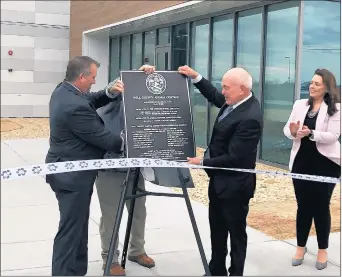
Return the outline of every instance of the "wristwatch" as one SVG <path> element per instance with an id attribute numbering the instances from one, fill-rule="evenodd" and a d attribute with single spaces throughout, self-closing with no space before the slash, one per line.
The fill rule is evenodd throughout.
<path id="1" fill-rule="evenodd" d="M 308 136 L 308 137 L 313 139 L 314 138 L 314 134 L 312 130 L 310 128 L 310 132 Z"/>

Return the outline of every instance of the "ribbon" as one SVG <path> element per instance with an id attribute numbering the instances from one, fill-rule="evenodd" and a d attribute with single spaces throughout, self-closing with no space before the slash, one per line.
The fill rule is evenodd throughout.
<path id="1" fill-rule="evenodd" d="M 332 183 L 340 183 L 340 178 L 327 177 L 323 176 L 301 174 L 278 171 L 274 171 L 253 169 L 228 168 L 203 166 L 197 165 L 192 165 L 186 162 L 181 162 L 158 159 L 140 158 L 124 158 L 120 159 L 108 159 L 88 160 L 84 160 L 61 162 L 40 164 L 18 167 L 1 169 L 1 180 L 12 180 L 25 178 L 35 176 L 43 176 L 43 175 L 60 173 L 89 170 L 93 170 L 117 168 L 156 167 L 190 168 L 197 169 L 225 170 L 232 171 L 251 173 L 275 176 L 290 177 L 295 179 L 299 179 L 319 182 Z"/>

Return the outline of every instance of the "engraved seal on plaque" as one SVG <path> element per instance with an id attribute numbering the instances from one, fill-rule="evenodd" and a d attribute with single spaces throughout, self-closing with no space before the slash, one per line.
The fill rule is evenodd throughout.
<path id="1" fill-rule="evenodd" d="M 146 86 L 149 91 L 153 94 L 154 94 L 158 95 L 163 93 L 166 89 L 166 82 L 165 78 L 161 75 L 157 73 L 153 73 L 149 75 L 148 76 L 146 80 Z"/>

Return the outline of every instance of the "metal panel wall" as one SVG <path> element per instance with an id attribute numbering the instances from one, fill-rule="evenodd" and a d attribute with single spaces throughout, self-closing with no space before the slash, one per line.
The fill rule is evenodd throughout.
<path id="1" fill-rule="evenodd" d="M 43 95 L 50 95 L 57 84 L 64 79 L 67 63 L 69 59 L 69 37 L 70 15 L 70 1 L 59 2 L 53 1 L 1 1 L 1 57 L 2 61 L 1 66 L 1 97 L 2 103 L 1 117 L 48 117 L 48 102 L 49 98 Z M 23 96 L 29 96 L 22 102 Z M 10 49 L 14 54 L 9 55 Z"/>

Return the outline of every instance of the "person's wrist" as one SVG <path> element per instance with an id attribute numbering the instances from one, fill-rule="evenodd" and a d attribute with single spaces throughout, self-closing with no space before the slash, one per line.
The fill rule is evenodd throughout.
<path id="1" fill-rule="evenodd" d="M 110 92 L 109 88 L 108 88 L 105 90 L 107 97 L 112 98 L 116 97 L 115 96 L 114 94 Z"/>
<path id="2" fill-rule="evenodd" d="M 199 75 L 199 73 L 198 72 L 194 72 L 190 77 L 193 79 L 196 79 Z"/>
<path id="3" fill-rule="evenodd" d="M 112 95 L 115 95 L 116 94 L 121 92 L 115 89 L 114 90 L 114 86 L 110 88 L 108 88 L 108 93 Z"/>
<path id="4" fill-rule="evenodd" d="M 109 84 L 107 88 L 108 93 L 111 93 L 112 95 L 113 91 L 114 84 Z M 111 85 L 111 86 L 110 87 L 110 85 Z"/>

